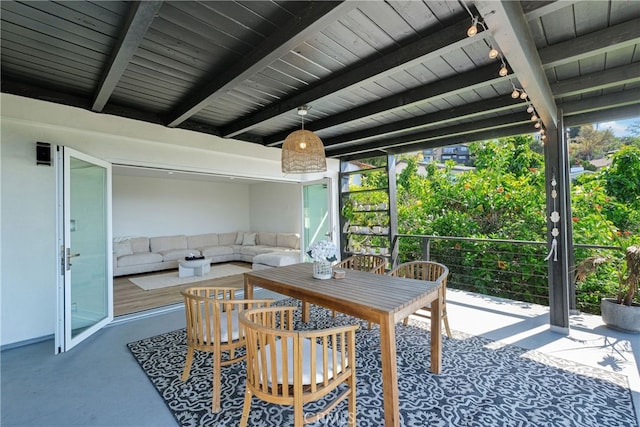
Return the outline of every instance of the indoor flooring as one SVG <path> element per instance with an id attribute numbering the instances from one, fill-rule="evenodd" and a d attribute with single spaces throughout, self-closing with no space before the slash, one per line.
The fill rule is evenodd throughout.
<path id="1" fill-rule="evenodd" d="M 164 271 L 127 276 L 122 276 L 114 278 L 113 282 L 114 294 L 114 316 L 121 316 L 184 302 L 180 292 L 184 289 L 194 286 L 214 286 L 231 287 L 243 289 L 243 276 L 241 274 L 191 283 L 182 285 L 153 290 L 143 290 L 131 282 L 129 278 L 169 272 L 173 270 L 166 270 Z M 251 264 L 243 262 L 231 262 L 230 264 L 251 268 Z"/>

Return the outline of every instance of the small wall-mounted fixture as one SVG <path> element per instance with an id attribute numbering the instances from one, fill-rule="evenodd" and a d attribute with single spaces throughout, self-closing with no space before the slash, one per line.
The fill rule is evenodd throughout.
<path id="1" fill-rule="evenodd" d="M 42 142 L 36 142 L 36 164 L 41 165 L 52 166 L 51 144 Z"/>

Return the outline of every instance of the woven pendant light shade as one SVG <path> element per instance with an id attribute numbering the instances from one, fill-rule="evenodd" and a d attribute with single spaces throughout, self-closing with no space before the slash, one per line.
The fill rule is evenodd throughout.
<path id="1" fill-rule="evenodd" d="M 325 153 L 323 144 L 320 138 L 312 132 L 307 130 L 297 130 L 288 135 L 283 144 L 282 149 L 282 173 L 299 173 L 322 172 L 327 170 Z"/>

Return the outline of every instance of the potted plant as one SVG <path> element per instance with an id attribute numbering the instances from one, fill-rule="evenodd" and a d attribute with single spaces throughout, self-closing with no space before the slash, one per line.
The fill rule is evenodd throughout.
<path id="1" fill-rule="evenodd" d="M 602 298 L 601 303 L 601 312 L 603 321 L 607 326 L 629 332 L 640 332 L 640 245 L 634 245 L 626 248 L 626 252 L 618 273 L 617 294 L 615 298 Z M 595 272 L 599 265 L 610 262 L 610 258 L 600 255 L 596 255 L 585 259 L 576 266 L 576 283 L 583 281 L 588 275 Z"/>

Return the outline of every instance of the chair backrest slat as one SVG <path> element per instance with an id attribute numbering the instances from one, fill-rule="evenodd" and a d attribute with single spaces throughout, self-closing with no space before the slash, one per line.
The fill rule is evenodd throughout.
<path id="1" fill-rule="evenodd" d="M 334 390 L 354 374 L 355 366 L 355 335 L 358 325 L 344 326 L 318 330 L 293 330 L 294 312 L 298 307 L 272 306 L 244 311 L 240 319 L 247 337 L 247 387 L 256 396 L 269 402 L 294 406 L 318 399 Z M 340 399 L 347 398 L 347 393 L 342 393 Z"/>
<path id="2" fill-rule="evenodd" d="M 334 268 L 340 268 L 363 271 L 379 274 L 384 274 L 387 261 L 384 257 L 371 254 L 356 254 L 334 265 Z"/>

